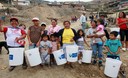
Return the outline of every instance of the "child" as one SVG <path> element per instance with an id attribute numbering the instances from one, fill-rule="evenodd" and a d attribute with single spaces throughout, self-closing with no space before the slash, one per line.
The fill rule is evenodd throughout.
<path id="1" fill-rule="evenodd" d="M 59 44 L 57 40 L 56 39 L 56 35 L 55 34 L 51 34 L 50 37 L 51 42 L 52 46 L 52 52 L 50 54 L 50 63 L 51 65 L 55 63 L 54 56 L 53 57 L 53 52 L 59 49 Z"/>
<path id="2" fill-rule="evenodd" d="M 120 48 L 122 45 L 119 39 L 117 39 L 118 33 L 117 31 L 112 31 L 109 36 L 111 38 L 105 42 L 105 45 L 108 51 L 107 58 L 110 58 L 120 60 L 120 54 L 119 56 L 120 50 Z M 125 67 L 123 66 L 121 66 L 120 71 L 121 74 L 125 76 Z"/>
<path id="3" fill-rule="evenodd" d="M 50 41 L 49 40 L 49 36 L 44 34 L 43 36 L 42 34 L 42 41 L 40 43 L 40 47 L 39 48 L 42 61 L 42 64 L 40 65 L 48 64 L 49 66 L 50 62 L 50 55 L 49 55 L 51 51 L 52 47 L 52 45 Z"/>
<path id="4" fill-rule="evenodd" d="M 104 33 L 104 28 L 103 24 L 104 26 L 103 22 L 105 22 L 101 19 L 98 19 L 97 22 L 98 25 L 96 29 L 93 33 L 99 35 L 105 34 Z M 96 43 L 95 38 L 94 39 L 93 43 Z M 102 37 L 101 40 L 103 41 Z"/>
<path id="5" fill-rule="evenodd" d="M 45 30 L 46 26 L 46 23 L 42 22 L 41 25 L 42 30 L 42 34 L 48 35 L 47 34 L 47 32 L 49 31 Z"/>
<path id="6" fill-rule="evenodd" d="M 26 25 L 24 24 L 20 24 L 19 27 L 20 28 L 23 30 L 26 30 Z"/>
<path id="7" fill-rule="evenodd" d="M 122 47 L 120 40 L 117 39 L 118 33 L 117 31 L 112 31 L 110 34 L 110 39 L 105 42 L 105 45 L 108 52 L 107 57 L 110 58 L 116 59 L 120 59 L 119 55 L 120 49 L 121 45 Z"/>
<path id="8" fill-rule="evenodd" d="M 85 48 L 84 43 L 89 47 L 90 47 L 86 41 L 85 39 L 85 35 L 83 30 L 81 29 L 80 28 L 77 32 L 77 45 L 79 46 L 79 50 L 78 61 L 80 65 L 82 63 L 81 59 L 82 55 L 82 52 Z"/>

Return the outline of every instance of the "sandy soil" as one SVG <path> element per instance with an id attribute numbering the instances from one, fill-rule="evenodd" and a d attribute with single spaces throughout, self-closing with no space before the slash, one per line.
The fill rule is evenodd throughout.
<path id="1" fill-rule="evenodd" d="M 56 66 L 50 67 L 44 66 L 43 68 L 39 66 L 34 67 L 30 67 L 29 65 L 28 69 L 24 70 L 23 71 L 22 66 L 19 66 L 17 67 L 11 72 L 8 71 L 8 55 L 5 53 L 7 53 L 5 49 L 3 47 L 2 54 L 0 54 L 0 78 L 108 78 L 104 75 L 103 71 L 104 72 L 103 68 L 99 69 L 97 65 L 85 64 L 80 65 L 77 63 L 73 63 L 74 68 L 73 69 L 71 68 L 64 68 L 63 64 L 62 66 Z M 121 58 L 123 62 L 123 63 L 126 67 L 126 72 L 128 75 L 128 52 L 121 52 Z M 75 22 L 77 23 L 72 23 L 72 27 L 76 29 L 80 29 L 81 28 L 79 24 L 79 22 Z M 3 36 L 1 32 L 0 35 L 0 40 L 3 40 Z M 119 74 L 119 78 L 123 78 L 120 76 Z M 88 38 L 87 41 L 89 41 Z M 63 24 L 58 24 L 61 25 Z M 105 50 L 104 52 L 106 52 Z"/>

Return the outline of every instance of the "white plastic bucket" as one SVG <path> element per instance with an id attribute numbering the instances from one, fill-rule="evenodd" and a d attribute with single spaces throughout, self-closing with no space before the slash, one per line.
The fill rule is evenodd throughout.
<path id="1" fill-rule="evenodd" d="M 9 48 L 9 65 L 12 66 L 16 66 L 24 64 L 23 63 L 24 52 L 24 48 Z"/>
<path id="2" fill-rule="evenodd" d="M 35 49 L 26 50 L 25 53 L 27 58 L 30 65 L 31 66 L 36 66 L 40 64 L 41 64 L 42 60 L 41 62 L 41 58 L 39 52 L 39 48 L 33 48 Z"/>
<path id="3" fill-rule="evenodd" d="M 82 62 L 87 63 L 91 63 L 92 54 L 92 50 L 83 50 L 82 55 L 83 53 Z"/>
<path id="4" fill-rule="evenodd" d="M 105 68 L 104 73 L 106 75 L 113 78 L 117 78 L 120 68 L 120 67 L 122 63 L 120 60 L 113 59 L 109 58 L 106 58 Z"/>
<path id="5" fill-rule="evenodd" d="M 74 45 L 72 46 L 68 45 L 70 46 L 66 46 L 66 53 L 67 61 L 70 62 L 76 62 L 78 59 L 78 46 Z"/>
<path id="6" fill-rule="evenodd" d="M 113 31 L 117 31 L 118 33 L 120 32 L 120 28 L 110 28 L 111 32 Z M 118 34 L 117 38 L 120 38 L 119 34 Z"/>
<path id="7" fill-rule="evenodd" d="M 55 58 L 57 65 L 61 65 L 66 63 L 67 61 L 65 57 L 65 55 L 62 49 L 59 50 L 55 51 L 54 50 L 53 54 Z"/>

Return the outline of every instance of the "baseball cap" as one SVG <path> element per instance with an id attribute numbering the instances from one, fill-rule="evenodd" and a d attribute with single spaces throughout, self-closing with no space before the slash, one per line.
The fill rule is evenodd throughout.
<path id="1" fill-rule="evenodd" d="M 41 23 L 41 27 L 42 25 L 46 26 L 46 24 L 47 23 L 43 22 Z"/>
<path id="2" fill-rule="evenodd" d="M 32 21 L 36 20 L 34 21 L 39 21 L 39 18 L 38 17 L 34 17 L 32 20 Z"/>
<path id="3" fill-rule="evenodd" d="M 12 20 L 16 20 L 18 23 L 18 18 L 14 17 L 13 17 L 11 18 L 10 19 L 10 23 Z"/>

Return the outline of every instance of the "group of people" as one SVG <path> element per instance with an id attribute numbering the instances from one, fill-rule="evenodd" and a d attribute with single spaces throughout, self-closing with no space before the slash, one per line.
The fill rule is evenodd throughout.
<path id="1" fill-rule="evenodd" d="M 77 32 L 74 28 L 71 28 L 71 22 L 69 21 L 64 21 L 63 24 L 64 28 L 61 28 L 61 26 L 58 26 L 57 23 L 57 19 L 53 19 L 51 20 L 51 24 L 48 28 L 48 30 L 44 29 L 46 28 L 46 23 L 42 22 L 40 26 L 40 22 L 39 18 L 35 17 L 32 19 L 33 25 L 28 28 L 27 32 L 25 31 L 26 27 L 24 24 L 19 25 L 19 20 L 16 18 L 11 18 L 10 21 L 10 26 L 2 26 L 2 20 L 0 20 L 0 31 L 5 33 L 5 37 L 8 49 L 9 48 L 15 48 L 24 47 L 25 42 L 25 38 L 27 35 L 29 45 L 29 49 L 38 48 L 39 48 L 40 55 L 42 60 L 42 62 L 40 65 L 42 66 L 46 64 L 50 65 L 55 64 L 55 60 L 54 57 L 53 52 L 60 49 L 63 49 L 65 54 L 66 54 L 66 46 L 71 45 L 77 45 L 79 46 L 78 59 L 78 63 L 80 64 L 82 63 L 81 59 L 82 57 L 82 53 L 85 49 L 85 45 L 83 44 L 86 44 L 88 48 L 91 48 L 93 52 L 93 57 L 94 59 L 92 63 L 95 64 L 98 62 L 99 66 L 102 66 L 102 59 L 103 55 L 102 54 L 103 50 L 103 46 L 105 46 L 108 52 L 107 57 L 110 58 L 116 58 L 120 59 L 119 55 L 120 49 L 121 47 L 125 48 L 124 43 L 125 45 L 124 37 L 126 37 L 126 47 L 128 51 L 128 25 L 127 27 L 128 20 L 124 17 L 126 16 L 124 12 L 120 12 L 119 14 L 119 18 L 117 20 L 117 24 L 120 28 L 120 30 L 121 42 L 120 41 L 120 40 L 116 38 L 118 34 L 118 32 L 116 31 L 112 31 L 109 35 L 105 28 L 104 20 L 101 18 L 96 21 L 94 20 L 91 21 L 91 28 L 89 28 L 86 34 L 85 34 L 83 29 L 79 29 Z M 26 69 L 27 67 L 25 56 L 24 57 L 23 68 Z M 71 68 L 73 67 L 71 62 L 67 62 L 65 65 L 65 67 L 70 66 Z M 15 67 L 16 66 L 10 66 L 9 71 L 12 71 Z M 85 38 L 91 39 L 90 40 L 90 44 L 88 44 Z M 106 36 L 107 41 L 103 39 L 103 36 Z M 85 23 L 86 22 L 81 22 L 82 27 Z M 85 21 L 86 19 L 87 18 L 82 18 L 81 20 Z M 122 42 L 122 45 L 121 43 Z"/>

